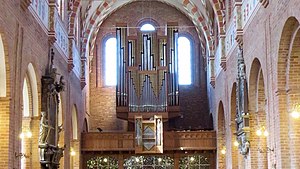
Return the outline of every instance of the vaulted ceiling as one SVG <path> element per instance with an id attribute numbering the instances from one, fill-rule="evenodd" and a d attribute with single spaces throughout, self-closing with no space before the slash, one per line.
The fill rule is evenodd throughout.
<path id="1" fill-rule="evenodd" d="M 221 34 L 223 30 L 223 18 L 221 8 L 222 4 L 224 0 L 156 0 L 165 3 L 177 9 L 186 15 L 194 24 L 198 32 L 199 38 L 202 33 L 211 52 L 213 49 L 213 45 L 212 45 L 214 37 L 213 29 L 213 25 L 214 19 L 217 19 L 218 26 L 218 30 Z M 97 34 L 100 27 L 105 18 L 111 14 L 111 13 L 125 5 L 134 1 L 139 1 L 137 0 L 74 0 L 73 5 L 73 9 L 74 13 L 71 17 L 71 22 L 73 17 L 75 17 L 76 12 L 81 6 L 81 10 L 83 21 L 83 42 L 86 44 L 90 44 L 90 46 L 85 45 L 82 52 L 84 53 L 87 51 L 86 47 L 92 48 Z M 151 0 L 143 0 L 148 2 Z"/>

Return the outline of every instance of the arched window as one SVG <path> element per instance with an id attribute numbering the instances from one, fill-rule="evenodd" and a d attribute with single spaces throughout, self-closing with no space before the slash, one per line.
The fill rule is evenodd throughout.
<path id="1" fill-rule="evenodd" d="M 78 126 L 77 115 L 77 110 L 75 106 L 75 104 L 72 109 L 72 125 L 73 135 L 73 139 L 76 140 L 78 139 L 78 132 L 77 134 L 78 130 Z"/>
<path id="2" fill-rule="evenodd" d="M 110 38 L 108 38 L 105 42 L 105 51 L 104 55 L 105 61 L 105 85 L 110 86 L 115 86 L 117 82 L 116 81 L 116 76 L 117 78 L 116 71 L 116 65 L 117 61 L 116 52 L 116 38 L 112 37 Z"/>
<path id="3" fill-rule="evenodd" d="M 140 29 L 140 31 L 144 32 L 145 31 L 150 32 L 155 31 L 155 28 L 152 24 L 146 23 L 147 24 L 143 24 Z"/>
<path id="4" fill-rule="evenodd" d="M 0 36 L 0 97 L 5 97 L 6 95 L 6 73 L 5 62 L 5 58 L 4 47 L 1 35 Z"/>
<path id="5" fill-rule="evenodd" d="M 62 17 L 60 18 L 64 18 L 64 10 L 63 12 L 64 8 L 64 0 L 57 0 L 57 8 L 58 6 L 57 10 L 58 8 L 58 14 Z"/>
<path id="6" fill-rule="evenodd" d="M 81 30 L 81 22 L 80 18 L 81 14 L 81 7 L 80 10 L 79 9 L 75 17 L 74 24 L 74 30 L 75 42 L 78 48 L 80 46 L 80 42 Z"/>
<path id="7" fill-rule="evenodd" d="M 28 83 L 26 78 L 24 79 L 23 90 L 23 117 L 30 117 L 31 113 L 30 112 L 30 100 L 28 84 L 26 83 Z"/>
<path id="8" fill-rule="evenodd" d="M 178 39 L 178 75 L 179 85 L 190 85 L 191 83 L 191 44 L 190 39 L 184 36 L 180 36 Z"/>

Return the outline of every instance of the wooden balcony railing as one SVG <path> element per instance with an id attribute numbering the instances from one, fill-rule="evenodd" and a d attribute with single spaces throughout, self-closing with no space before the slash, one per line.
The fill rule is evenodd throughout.
<path id="1" fill-rule="evenodd" d="M 82 141 L 81 150 L 84 151 L 135 151 L 135 143 L 134 132 L 91 132 L 89 133 L 82 133 Z M 216 131 L 164 131 L 164 150 L 168 151 L 169 150 L 216 150 Z"/>

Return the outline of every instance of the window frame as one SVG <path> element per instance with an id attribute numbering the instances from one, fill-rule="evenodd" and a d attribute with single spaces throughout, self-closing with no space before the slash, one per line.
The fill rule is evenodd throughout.
<path id="1" fill-rule="evenodd" d="M 179 64 L 178 67 L 178 84 L 181 86 L 187 86 L 192 85 L 196 82 L 194 80 L 195 72 L 195 64 L 191 63 L 193 62 L 191 61 L 195 59 L 195 51 L 194 46 L 195 44 L 193 36 L 186 32 L 181 32 L 180 34 L 179 32 L 178 40 L 177 40 L 179 45 L 179 39 L 180 37 L 184 37 L 188 39 L 190 43 L 190 70 L 191 78 L 190 76 L 191 83 L 189 84 L 180 84 L 179 79 Z M 179 46 L 178 48 L 178 65 L 179 63 Z"/>
<path id="2" fill-rule="evenodd" d="M 102 40 L 102 44 L 101 48 L 102 52 L 101 51 L 102 55 L 102 59 L 101 59 L 103 64 L 101 66 L 100 64 L 102 71 L 100 75 L 102 80 L 101 80 L 102 82 L 101 83 L 103 87 L 108 87 L 115 88 L 117 84 L 117 69 L 116 72 L 116 84 L 114 85 L 108 85 L 106 82 L 106 71 L 107 73 L 106 68 L 106 43 L 109 39 L 113 38 L 117 41 L 116 36 L 114 33 L 109 33 L 105 35 Z M 117 59 L 116 61 L 116 70 L 117 68 Z M 116 52 L 116 56 L 117 58 L 117 54 Z M 117 46 L 116 47 L 117 49 Z"/>
<path id="3" fill-rule="evenodd" d="M 63 21 L 64 19 L 64 14 L 65 4 L 64 6 L 65 1 L 63 0 L 56 0 L 57 6 L 58 14 Z"/>

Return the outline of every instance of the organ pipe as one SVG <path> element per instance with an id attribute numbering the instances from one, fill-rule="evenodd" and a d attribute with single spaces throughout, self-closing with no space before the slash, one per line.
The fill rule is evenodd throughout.
<path id="1" fill-rule="evenodd" d="M 167 36 L 160 37 L 156 36 L 157 32 L 138 32 L 136 39 L 133 37 L 128 38 L 127 33 L 128 32 L 126 26 L 121 27 L 116 29 L 117 49 L 117 75 L 116 98 L 117 106 L 122 107 L 128 107 L 129 112 L 167 112 L 167 106 L 175 106 L 179 105 L 179 99 L 178 70 L 178 46 L 177 42 L 178 36 L 178 31 L 170 26 L 168 26 Z"/>

